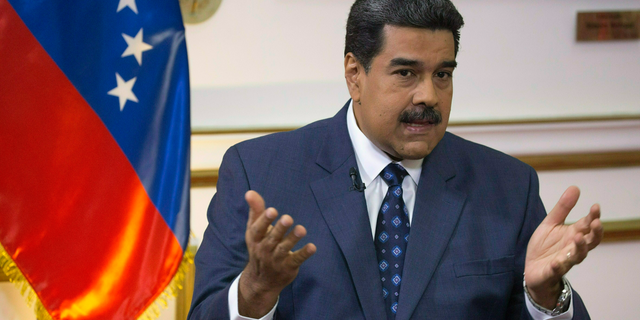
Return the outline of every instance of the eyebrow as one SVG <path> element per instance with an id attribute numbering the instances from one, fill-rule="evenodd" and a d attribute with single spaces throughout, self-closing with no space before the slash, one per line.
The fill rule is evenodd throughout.
<path id="1" fill-rule="evenodd" d="M 452 61 L 444 61 L 440 64 L 440 68 L 454 68 L 454 70 L 457 66 L 457 62 L 454 60 L 450 60 Z"/>
<path id="2" fill-rule="evenodd" d="M 414 67 L 421 66 L 424 64 L 420 61 L 403 58 L 395 58 L 390 61 L 389 67 L 406 66 Z"/>
<path id="3" fill-rule="evenodd" d="M 425 64 L 417 60 L 408 59 L 404 58 L 395 58 L 390 61 L 389 67 L 405 66 L 414 67 L 421 67 Z M 454 59 L 449 61 L 444 61 L 440 64 L 438 68 L 453 68 L 455 69 L 457 67 L 457 63 Z"/>

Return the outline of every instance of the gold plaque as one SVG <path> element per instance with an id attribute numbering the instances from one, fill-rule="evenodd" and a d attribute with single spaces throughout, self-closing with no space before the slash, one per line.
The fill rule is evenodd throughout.
<path id="1" fill-rule="evenodd" d="M 223 0 L 179 0 L 180 5 L 184 23 L 189 24 L 201 23 L 210 18 L 218 9 L 222 1 Z"/>
<path id="2" fill-rule="evenodd" d="M 640 39 L 640 11 L 610 11 L 606 12 L 578 12 L 577 23 L 577 41 L 595 41 L 618 40 L 623 40 Z"/>

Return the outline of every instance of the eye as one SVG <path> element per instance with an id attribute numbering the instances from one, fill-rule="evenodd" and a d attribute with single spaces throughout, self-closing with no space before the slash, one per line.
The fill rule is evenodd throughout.
<path id="1" fill-rule="evenodd" d="M 405 70 L 399 70 L 397 73 L 402 77 L 408 77 L 413 75 L 414 73 L 412 71 L 404 69 Z"/>
<path id="2" fill-rule="evenodd" d="M 437 75 L 435 76 L 441 79 L 447 79 L 452 77 L 452 73 L 450 72 L 440 71 L 442 72 L 438 72 L 434 75 Z"/>

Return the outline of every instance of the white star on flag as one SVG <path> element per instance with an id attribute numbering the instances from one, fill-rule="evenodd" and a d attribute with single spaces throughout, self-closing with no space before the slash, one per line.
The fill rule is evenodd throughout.
<path id="1" fill-rule="evenodd" d="M 140 66 L 142 62 L 142 52 L 150 50 L 154 47 L 148 44 L 143 42 L 143 30 L 142 27 L 134 38 L 123 33 L 122 35 L 128 46 L 120 57 L 124 57 L 134 55 Z"/>
<path id="2" fill-rule="evenodd" d="M 135 1 L 136 0 L 120 0 L 118 5 L 117 12 L 119 12 L 126 7 L 129 7 L 134 13 L 138 14 L 137 7 Z"/>
<path id="3" fill-rule="evenodd" d="M 129 100 L 137 103 L 138 99 L 132 91 L 132 87 L 133 87 L 136 81 L 137 77 L 134 77 L 128 81 L 125 82 L 117 72 L 116 75 L 117 87 L 113 89 L 108 92 L 109 95 L 116 96 L 119 98 L 120 110 L 121 112 L 123 110 L 125 103 Z"/>

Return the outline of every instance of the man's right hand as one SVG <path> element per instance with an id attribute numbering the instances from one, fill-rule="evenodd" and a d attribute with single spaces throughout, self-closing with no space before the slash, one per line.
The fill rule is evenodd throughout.
<path id="1" fill-rule="evenodd" d="M 272 208 L 265 209 L 264 199 L 255 191 L 248 191 L 244 196 L 250 208 L 245 238 L 249 254 L 249 261 L 239 280 L 238 291 L 238 309 L 240 315 L 253 318 L 259 318 L 267 314 L 276 303 L 281 290 L 292 282 L 298 273 L 300 265 L 316 252 L 316 246 L 311 243 L 294 252 L 290 251 L 298 241 L 306 235 L 306 230 L 302 225 L 295 226 L 291 232 L 287 234 L 288 229 L 293 225 L 293 219 L 287 215 L 282 216 L 275 225 L 271 225 L 278 215 L 276 209 Z"/>

